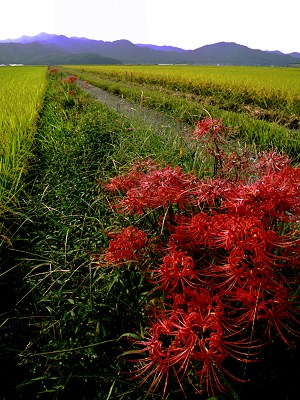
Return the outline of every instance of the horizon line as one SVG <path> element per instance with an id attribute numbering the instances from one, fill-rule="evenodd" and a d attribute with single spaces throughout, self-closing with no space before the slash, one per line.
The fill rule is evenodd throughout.
<path id="1" fill-rule="evenodd" d="M 209 46 L 221 43 L 235 44 L 246 47 L 253 50 L 257 50 L 265 52 L 278 52 L 284 55 L 290 55 L 294 53 L 300 54 L 298 51 L 293 51 L 289 53 L 285 53 L 282 51 L 277 49 L 273 50 L 263 50 L 259 48 L 253 48 L 243 44 L 231 41 L 220 41 L 203 45 L 192 49 L 187 49 L 177 46 L 168 44 L 160 45 L 155 44 L 151 43 L 132 42 L 131 40 L 125 38 L 113 40 L 107 40 L 90 38 L 83 36 L 68 36 L 65 34 L 50 33 L 43 31 L 33 35 L 28 35 L 24 34 L 16 38 L 12 38 L 0 39 L 0 44 L 1 42 L 14 41 L 19 40 L 23 38 L 33 38 L 39 36 L 43 34 L 51 36 L 63 36 L 69 39 L 83 39 L 95 41 L 101 41 L 105 43 L 112 43 L 118 41 L 123 41 L 121 40 L 127 41 L 135 45 L 151 46 L 162 47 L 167 47 L 176 48 L 180 50 L 187 51 L 192 51 L 207 46 Z"/>

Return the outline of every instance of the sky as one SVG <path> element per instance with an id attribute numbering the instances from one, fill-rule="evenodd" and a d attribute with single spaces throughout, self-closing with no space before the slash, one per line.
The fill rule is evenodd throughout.
<path id="1" fill-rule="evenodd" d="M 134 43 L 162 45 L 168 45 L 188 49 L 195 49 L 205 45 L 220 42 L 235 42 L 254 49 L 269 50 L 278 50 L 284 53 L 300 52 L 300 0 L 294 0 L 1 0 L 0 17 L 0 40 L 10 38 L 15 39 L 24 35 L 33 36 L 42 32 L 64 35 L 69 37 L 74 36 L 107 41 L 126 39 Z"/>

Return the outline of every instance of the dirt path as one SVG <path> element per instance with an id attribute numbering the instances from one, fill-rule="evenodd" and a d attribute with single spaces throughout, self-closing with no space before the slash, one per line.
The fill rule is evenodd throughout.
<path id="1" fill-rule="evenodd" d="M 99 101 L 105 104 L 109 107 L 124 115 L 132 120 L 136 119 L 145 124 L 149 128 L 157 131 L 161 133 L 170 131 L 185 134 L 192 132 L 193 127 L 179 122 L 170 116 L 148 108 L 108 92 L 102 89 L 89 84 L 88 85 L 82 81 L 78 80 L 77 83 L 80 87 L 88 92 L 92 96 Z"/>

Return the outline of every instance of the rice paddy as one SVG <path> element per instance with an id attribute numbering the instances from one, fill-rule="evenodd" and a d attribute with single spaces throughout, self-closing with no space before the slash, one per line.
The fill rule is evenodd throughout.
<path id="1" fill-rule="evenodd" d="M 21 179 L 22 175 L 26 172 L 28 160 L 30 156 L 40 109 L 42 105 L 46 81 L 46 67 L 1 67 L 0 70 L 0 202 L 1 206 L 0 211 L 0 217 L 9 203 L 17 202 L 17 194 L 20 189 Z"/>

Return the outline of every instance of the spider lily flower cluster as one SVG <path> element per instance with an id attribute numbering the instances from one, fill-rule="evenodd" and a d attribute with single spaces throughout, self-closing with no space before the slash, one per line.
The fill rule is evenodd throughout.
<path id="1" fill-rule="evenodd" d="M 225 130 L 220 120 L 207 119 L 198 123 L 194 134 L 197 140 L 210 140 L 211 146 L 218 155 L 214 178 L 203 179 L 183 172 L 180 167 L 160 166 L 150 160 L 137 162 L 128 173 L 111 179 L 106 188 L 114 198 L 116 210 L 132 217 L 138 226 L 129 226 L 112 235 L 108 248 L 103 257 L 105 262 L 120 268 L 131 263 L 138 265 L 145 279 L 154 286 L 149 295 L 156 299 L 149 311 L 149 323 L 146 334 L 134 343 L 135 349 L 130 352 L 136 365 L 135 375 L 142 383 L 150 382 L 150 393 L 162 385 L 163 397 L 167 394 L 169 377 L 175 377 L 183 391 L 186 383 L 193 385 L 198 393 L 205 391 L 209 394 L 227 390 L 224 375 L 237 379 L 230 370 L 230 359 L 243 363 L 257 360 L 260 351 L 276 334 L 289 346 L 298 328 L 297 296 L 299 268 L 300 169 L 291 167 L 288 157 L 274 152 L 257 154 L 253 159 L 233 153 L 227 155 L 221 148 Z M 231 167 L 239 162 L 239 175 Z"/>
<path id="2" fill-rule="evenodd" d="M 75 105 L 76 98 L 77 92 L 77 88 L 76 83 L 78 79 L 76 76 L 70 75 L 63 79 L 62 80 L 63 84 L 64 84 L 66 89 L 65 98 L 65 105 L 71 107 Z"/>
<path id="3" fill-rule="evenodd" d="M 72 84 L 71 85 L 75 83 L 76 83 L 76 82 L 78 78 L 75 76 L 71 75 L 63 79 L 63 83 L 64 82 L 68 84 Z"/>

